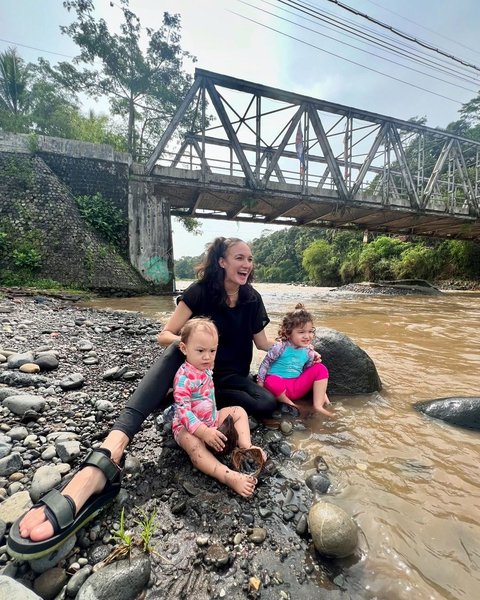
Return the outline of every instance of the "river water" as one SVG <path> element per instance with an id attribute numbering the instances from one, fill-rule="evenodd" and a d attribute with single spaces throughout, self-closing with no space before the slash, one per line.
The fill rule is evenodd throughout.
<path id="1" fill-rule="evenodd" d="M 324 288 L 292 286 L 284 284 L 257 284 L 270 316 L 269 335 L 274 338 L 280 316 L 301 300 L 315 316 L 315 324 L 343 332 L 368 353 L 375 363 L 384 386 L 380 393 L 350 397 L 332 397 L 336 419 L 305 414 L 306 432 L 295 432 L 288 441 L 297 448 L 306 450 L 313 456 L 321 454 L 328 463 L 333 486 L 328 497 L 354 517 L 361 531 L 359 552 L 357 558 L 340 561 L 342 585 L 353 598 L 387 600 L 477 600 L 480 596 L 480 433 L 453 427 L 418 414 L 411 406 L 417 401 L 449 396 L 480 396 L 480 343 L 479 338 L 480 292 L 447 292 L 439 296 L 369 296 L 330 292 Z M 173 297 L 142 297 L 119 299 L 98 299 L 91 302 L 91 306 L 140 311 L 163 322 L 174 307 Z M 178 289 L 184 289 L 186 282 L 177 282 Z M 260 353 L 254 360 L 258 363 L 262 357 Z"/>

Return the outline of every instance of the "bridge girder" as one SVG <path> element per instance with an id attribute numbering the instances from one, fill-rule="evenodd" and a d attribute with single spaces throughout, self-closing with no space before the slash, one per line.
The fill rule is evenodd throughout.
<path id="1" fill-rule="evenodd" d="M 151 179 L 162 195 L 170 198 L 171 215 L 231 219 L 264 223 L 299 224 L 318 226 L 358 227 L 403 232 L 408 229 L 420 231 L 419 235 L 451 236 L 480 240 L 479 200 L 480 188 L 480 144 L 452 134 L 413 123 L 197 69 L 193 85 L 143 168 L 137 168 L 134 176 Z M 348 210 L 351 220 L 341 215 L 340 208 Z"/>

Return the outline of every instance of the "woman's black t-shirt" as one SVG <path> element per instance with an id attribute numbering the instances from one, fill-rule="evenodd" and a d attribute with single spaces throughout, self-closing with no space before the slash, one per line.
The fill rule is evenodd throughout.
<path id="1" fill-rule="evenodd" d="M 219 305 L 212 300 L 212 296 L 207 287 L 200 282 L 195 282 L 188 287 L 177 300 L 184 302 L 192 312 L 193 317 L 205 316 L 210 318 L 215 324 L 219 332 L 219 344 L 214 367 L 214 377 L 223 377 L 230 374 L 248 375 L 253 353 L 253 335 L 262 331 L 269 321 L 263 301 L 259 293 L 249 285 L 241 290 L 241 295 L 235 307 L 230 307 L 223 303 Z"/>

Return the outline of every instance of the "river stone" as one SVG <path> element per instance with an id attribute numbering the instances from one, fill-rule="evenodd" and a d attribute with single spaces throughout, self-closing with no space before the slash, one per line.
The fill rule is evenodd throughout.
<path id="1" fill-rule="evenodd" d="M 33 352 L 28 352 L 13 354 L 8 357 L 7 365 L 9 369 L 17 369 L 24 364 L 28 363 L 32 363 L 34 359 Z"/>
<path id="2" fill-rule="evenodd" d="M 37 364 L 33 363 L 24 363 L 19 367 L 19 371 L 23 373 L 35 374 L 40 372 L 40 368 Z"/>
<path id="3" fill-rule="evenodd" d="M 58 368 L 59 362 L 56 356 L 52 354 L 43 354 L 38 356 L 34 361 L 34 364 L 38 365 L 42 371 L 49 371 L 54 370 Z"/>
<path id="4" fill-rule="evenodd" d="M 58 549 L 43 557 L 29 562 L 31 569 L 38 574 L 43 573 L 56 566 L 67 556 L 69 555 L 75 545 L 77 537 L 76 535 L 72 535 L 61 544 Z"/>
<path id="5" fill-rule="evenodd" d="M 46 400 L 41 396 L 25 393 L 6 397 L 2 404 L 8 408 L 12 412 L 17 415 L 23 415 L 28 411 L 32 410 L 36 412 L 40 412 L 45 408 Z"/>
<path id="6" fill-rule="evenodd" d="M 65 570 L 59 567 L 53 567 L 39 576 L 34 583 L 34 591 L 40 595 L 45 600 L 53 600 L 61 590 L 67 581 L 67 576 Z"/>
<path id="7" fill-rule="evenodd" d="M 5 575 L 0 575 L 0 598 L 12 600 L 41 600 L 43 599 L 31 590 L 14 579 Z"/>
<path id="8" fill-rule="evenodd" d="M 9 525 L 14 522 L 27 511 L 31 508 L 32 504 L 28 491 L 21 491 L 16 493 L 0 503 L 0 519 Z"/>
<path id="9" fill-rule="evenodd" d="M 321 501 L 314 504 L 309 511 L 308 520 L 309 529 L 316 549 L 320 554 L 331 557 L 345 557 L 351 555 L 354 551 L 358 542 L 358 531 L 355 523 L 351 517 L 341 508 L 331 503 Z"/>
<path id="10" fill-rule="evenodd" d="M 90 575 L 92 571 L 92 565 L 86 565 L 78 571 L 72 576 L 68 582 L 66 591 L 68 596 L 74 598 L 82 586 Z"/>
<path id="11" fill-rule="evenodd" d="M 80 442 L 76 440 L 71 440 L 59 441 L 57 440 L 55 445 L 57 454 L 60 459 L 64 462 L 68 463 L 81 454 L 80 446 Z"/>
<path id="12" fill-rule="evenodd" d="M 7 477 L 23 468 L 23 461 L 21 456 L 19 452 L 14 452 L 0 459 L 0 477 Z"/>
<path id="13" fill-rule="evenodd" d="M 306 480 L 306 485 L 314 492 L 322 494 L 325 494 L 328 490 L 331 484 L 331 483 L 327 475 L 322 473 L 316 473 L 316 472 L 307 476 Z"/>
<path id="14" fill-rule="evenodd" d="M 365 351 L 358 346 L 346 335 L 333 329 L 320 327 L 316 329 L 314 344 L 315 350 L 321 354 L 322 361 L 329 370 L 328 392 L 335 395 L 350 395 L 371 393 L 382 389 L 382 383 L 372 360 Z"/>
<path id="15" fill-rule="evenodd" d="M 56 486 L 61 480 L 61 476 L 58 470 L 54 466 L 48 465 L 44 465 L 37 469 L 33 477 L 30 489 L 30 495 L 33 502 L 37 502 L 44 494 Z"/>
<path id="16" fill-rule="evenodd" d="M 0 388 L 0 401 L 2 401 L 9 396 L 15 395 L 19 395 L 24 393 L 23 391 L 18 389 L 9 387 L 4 387 L 6 388 Z"/>
<path id="17" fill-rule="evenodd" d="M 77 389 L 83 386 L 84 382 L 84 376 L 79 373 L 73 373 L 60 381 L 59 384 L 64 391 Z"/>
<path id="18" fill-rule="evenodd" d="M 123 600 L 135 600 L 145 587 L 149 581 L 151 568 L 149 557 L 145 554 L 130 560 L 121 560 L 106 566 L 89 577 L 76 596 L 76 600 L 104 600 L 108 599 Z"/>

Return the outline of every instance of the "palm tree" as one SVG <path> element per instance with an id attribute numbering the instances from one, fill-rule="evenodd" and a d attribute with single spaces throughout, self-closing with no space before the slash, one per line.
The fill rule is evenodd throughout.
<path id="1" fill-rule="evenodd" d="M 27 88 L 31 73 L 29 65 L 26 65 L 17 52 L 16 48 L 10 48 L 4 52 L 0 53 L 0 113 L 3 113 L 4 118 L 8 119 L 11 125 L 11 130 L 21 130 L 21 118 L 28 109 L 28 102 L 29 96 Z"/>

